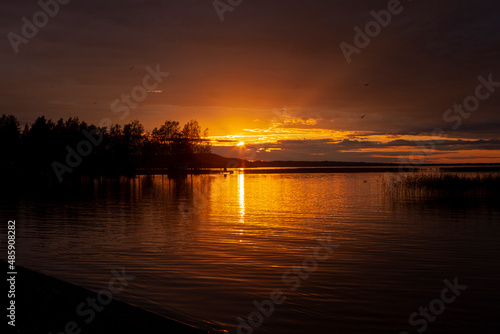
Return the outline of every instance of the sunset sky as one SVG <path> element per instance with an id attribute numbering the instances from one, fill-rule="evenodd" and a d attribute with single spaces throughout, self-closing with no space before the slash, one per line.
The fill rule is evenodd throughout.
<path id="1" fill-rule="evenodd" d="M 214 153 L 265 160 L 326 160 L 388 162 L 406 159 L 416 150 L 414 141 L 429 141 L 424 162 L 500 162 L 500 2 L 496 0 L 402 1 L 388 24 L 370 37 L 370 43 L 353 54 L 349 64 L 340 46 L 343 42 L 355 46 L 355 26 L 364 31 L 367 23 L 375 20 L 370 11 L 379 12 L 388 8 L 388 1 L 318 0 L 245 0 L 222 14 L 216 11 L 213 0 L 87 1 L 73 0 L 64 5 L 38 29 L 36 35 L 13 47 L 12 33 L 22 37 L 23 17 L 32 23 L 34 14 L 42 10 L 37 1 L 3 0 L 0 27 L 3 37 L 0 46 L 0 113 L 14 114 L 23 125 L 42 115 L 54 119 L 73 117 L 95 124 L 106 118 L 123 125 L 138 118 L 148 131 L 168 120 L 177 120 L 182 124 L 192 119 L 209 128 Z M 112 102 L 142 85 L 148 67 L 170 73 L 126 114 L 113 111 Z M 474 111 L 446 112 L 466 100 Z M 437 127 L 445 138 L 431 136 Z M 485 87 L 487 80 L 499 83 Z"/>

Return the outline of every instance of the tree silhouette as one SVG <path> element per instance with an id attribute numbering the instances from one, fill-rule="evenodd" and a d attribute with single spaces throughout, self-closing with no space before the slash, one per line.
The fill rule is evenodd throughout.
<path id="1" fill-rule="evenodd" d="M 0 118 L 0 164 L 2 165 L 1 169 L 7 169 L 14 168 L 15 161 L 17 160 L 17 156 L 20 152 L 19 153 L 21 139 L 19 127 L 20 127 L 20 124 L 16 118 L 12 115 L 7 115 L 3 114 Z"/>
<path id="2" fill-rule="evenodd" d="M 179 122 L 168 120 L 148 134 L 138 119 L 123 126 L 116 124 L 102 128 L 80 121 L 78 117 L 70 117 L 66 121 L 62 118 L 55 122 L 43 116 L 38 117 L 30 127 L 26 124 L 22 133 L 20 131 L 20 123 L 14 115 L 1 115 L 0 120 L 0 170 L 4 176 L 14 172 L 19 176 L 45 177 L 52 178 L 58 174 L 53 171 L 58 171 L 61 175 L 67 173 L 75 176 L 82 175 L 118 175 L 134 173 L 140 168 L 168 168 L 170 173 L 178 173 L 196 161 L 196 155 L 202 153 L 210 153 L 211 149 L 207 129 L 202 133 L 201 128 L 196 120 L 191 120 L 181 128 Z"/>

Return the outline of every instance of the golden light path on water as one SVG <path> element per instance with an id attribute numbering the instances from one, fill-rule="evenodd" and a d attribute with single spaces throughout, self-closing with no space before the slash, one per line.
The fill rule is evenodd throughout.
<path id="1" fill-rule="evenodd" d="M 244 218 L 245 214 L 245 182 L 244 184 L 245 178 L 244 180 L 245 175 L 243 174 L 239 174 L 238 177 L 238 182 L 239 202 L 239 209 L 240 207 L 239 216 L 240 214 L 239 221 L 242 224 L 246 223 L 245 222 Z M 240 228 L 240 235 L 243 235 L 244 230 Z M 238 242 L 242 242 L 241 238 Z"/>

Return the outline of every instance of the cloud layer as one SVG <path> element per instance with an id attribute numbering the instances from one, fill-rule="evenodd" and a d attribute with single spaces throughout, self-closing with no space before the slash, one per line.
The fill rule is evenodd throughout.
<path id="1" fill-rule="evenodd" d="M 26 44 L 19 44 L 19 53 L 15 53 L 7 37 L 2 39 L 0 58 L 0 101 L 3 113 L 14 113 L 24 125 L 42 114 L 54 119 L 76 116 L 94 124 L 107 117 L 115 123 L 125 123 L 137 118 L 150 130 L 170 118 L 184 122 L 195 118 L 215 136 L 244 135 L 273 131 L 272 145 L 280 143 L 282 150 L 268 152 L 268 157 L 299 160 L 311 155 L 339 160 L 385 160 L 392 153 L 384 146 L 385 153 L 364 150 L 393 136 L 430 136 L 434 128 L 442 128 L 454 143 L 454 151 L 470 154 L 470 145 L 482 150 L 497 151 L 500 129 L 500 91 L 491 96 L 455 130 L 443 118 L 444 112 L 474 93 L 480 75 L 500 81 L 500 23 L 498 16 L 500 2 L 491 0 L 476 2 L 471 0 L 430 2 L 402 1 L 403 12 L 392 17 L 391 21 L 348 65 L 338 45 L 342 42 L 353 44 L 356 25 L 362 29 L 373 18 L 370 12 L 387 9 L 387 1 L 280 1 L 260 0 L 244 1 L 220 21 L 211 1 L 92 1 L 70 1 Z M 157 88 L 163 92 L 151 94 L 123 121 L 110 109 L 111 102 L 141 83 L 146 67 L 157 64 L 171 75 Z M 31 18 L 40 9 L 37 2 L 4 1 L 0 27 L 4 37 L 10 32 L 21 34 L 22 17 Z M 355 142 L 351 136 L 355 134 L 386 137 Z M 336 142 L 339 133 L 345 134 L 350 142 Z"/>

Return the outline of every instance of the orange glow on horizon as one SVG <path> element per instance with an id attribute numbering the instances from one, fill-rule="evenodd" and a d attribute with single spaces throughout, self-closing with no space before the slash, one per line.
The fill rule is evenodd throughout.
<path id="1" fill-rule="evenodd" d="M 373 161 L 379 157 L 381 162 L 397 162 L 401 159 L 423 156 L 424 163 L 462 163 L 471 162 L 500 163 L 500 153 L 495 150 L 472 149 L 479 138 L 461 138 L 452 132 L 445 132 L 442 137 L 433 136 L 429 133 L 414 134 L 394 133 L 377 131 L 366 125 L 354 117 L 350 118 L 350 124 L 346 124 L 343 118 L 328 120 L 318 116 L 312 117 L 300 107 L 283 108 L 268 110 L 247 108 L 237 109 L 251 116 L 225 117 L 223 122 L 219 122 L 214 135 L 208 136 L 213 148 L 220 148 L 219 154 L 251 160 L 296 159 L 311 159 L 316 160 L 323 156 L 328 160 L 341 160 Z M 420 141 L 426 145 L 420 148 L 415 145 Z M 432 145 L 449 141 L 449 147 L 445 143 L 438 146 Z M 310 145 L 310 152 L 306 150 Z"/>

